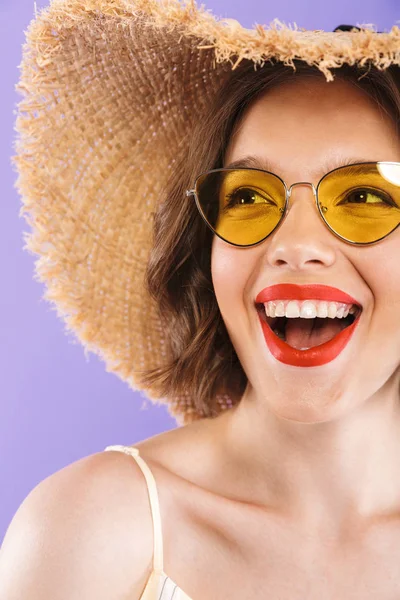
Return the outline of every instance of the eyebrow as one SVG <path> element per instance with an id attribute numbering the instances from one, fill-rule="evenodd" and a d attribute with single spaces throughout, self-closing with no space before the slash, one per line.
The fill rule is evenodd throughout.
<path id="1" fill-rule="evenodd" d="M 273 172 L 276 173 L 276 166 L 265 157 L 261 158 L 253 155 L 248 155 L 233 162 L 223 168 L 255 168 Z M 347 159 L 342 159 L 338 156 L 330 162 L 323 165 L 322 169 L 318 169 L 310 173 L 313 177 L 320 178 L 327 173 L 339 167 L 352 166 L 361 163 L 379 162 L 375 160 L 368 160 L 364 158 L 356 157 L 351 157 Z M 370 167 L 367 165 L 360 165 L 355 174 L 364 174 L 370 172 Z"/>

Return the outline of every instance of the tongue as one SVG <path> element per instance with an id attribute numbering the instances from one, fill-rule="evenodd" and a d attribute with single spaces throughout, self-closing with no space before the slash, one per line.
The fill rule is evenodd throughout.
<path id="1" fill-rule="evenodd" d="M 312 319 L 298 318 L 288 318 L 285 331 L 286 343 L 297 349 L 302 349 L 317 346 L 329 341 L 336 335 L 345 328 L 348 324 L 344 319 L 316 318 Z"/>

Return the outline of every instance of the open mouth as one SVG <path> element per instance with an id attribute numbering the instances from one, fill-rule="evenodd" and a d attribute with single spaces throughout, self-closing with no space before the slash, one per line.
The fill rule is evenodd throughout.
<path id="1" fill-rule="evenodd" d="M 360 315 L 362 311 L 361 307 L 355 305 L 355 312 L 344 318 L 322 318 L 316 317 L 312 319 L 280 317 L 267 317 L 263 304 L 257 304 L 256 307 L 262 319 L 269 327 L 275 335 L 293 347 L 299 349 L 304 349 L 320 345 L 331 340 L 339 333 L 351 325 Z"/>

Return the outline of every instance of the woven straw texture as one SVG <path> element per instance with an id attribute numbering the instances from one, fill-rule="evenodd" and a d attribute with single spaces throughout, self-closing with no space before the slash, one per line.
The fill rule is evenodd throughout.
<path id="1" fill-rule="evenodd" d="M 389 33 L 377 33 L 369 25 L 359 32 L 313 32 L 287 26 L 275 19 L 268 28 L 257 25 L 250 31 L 233 19 L 220 19 L 191 1 L 183 4 L 176 0 L 56 0 L 36 15 L 27 29 L 17 90 L 24 98 L 18 103 L 14 163 L 19 174 L 15 185 L 22 198 L 21 214 L 32 229 L 24 234 L 25 248 L 36 256 L 35 279 L 45 284 L 44 297 L 66 324 L 66 333 L 103 359 L 108 369 L 137 391 L 136 373 L 165 363 L 167 345 L 156 308 L 144 289 L 143 280 L 152 238 L 152 216 L 177 156 L 187 151 L 191 128 L 204 114 L 224 80 L 243 58 L 262 66 L 271 56 L 291 66 L 293 58 L 318 66 L 328 81 L 334 80 L 329 68 L 370 61 L 381 69 L 400 62 L 400 29 L 395 25 Z M 155 403 L 167 403 L 169 413 L 182 425 L 199 418 L 192 397 L 158 398 L 154 390 L 145 389 L 146 396 Z M 220 411 L 231 405 L 229 397 L 218 397 Z"/>

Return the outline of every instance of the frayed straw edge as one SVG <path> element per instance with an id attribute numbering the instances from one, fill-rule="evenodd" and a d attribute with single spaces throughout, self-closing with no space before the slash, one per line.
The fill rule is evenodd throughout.
<path id="1" fill-rule="evenodd" d="M 337 68 L 346 63 L 352 65 L 359 61 L 362 66 L 368 59 L 380 69 L 385 69 L 391 64 L 400 64 L 400 28 L 395 24 L 390 32 L 377 34 L 373 24 L 367 24 L 361 32 L 325 32 L 319 29 L 318 39 L 314 32 L 292 27 L 275 18 L 267 28 L 258 24 L 252 30 L 242 27 L 237 20 L 228 18 L 219 20 L 201 4 L 199 8 L 194 0 L 148 0 L 68 0 L 53 0 L 50 6 L 42 10 L 39 16 L 28 26 L 27 39 L 34 48 L 40 42 L 43 63 L 45 66 L 47 56 L 51 60 L 53 45 L 49 37 L 49 28 L 54 32 L 50 36 L 63 38 L 71 27 L 88 25 L 92 27 L 97 26 L 104 17 L 118 20 L 117 27 L 129 27 L 132 20 L 140 19 L 145 26 L 165 29 L 170 32 L 179 29 L 180 36 L 193 36 L 202 40 L 196 47 L 200 49 L 215 49 L 215 65 L 236 58 L 233 69 L 245 58 L 263 66 L 264 62 L 273 57 L 294 68 L 293 60 L 301 60 L 318 67 L 329 81 L 334 80 L 329 68 Z"/>

